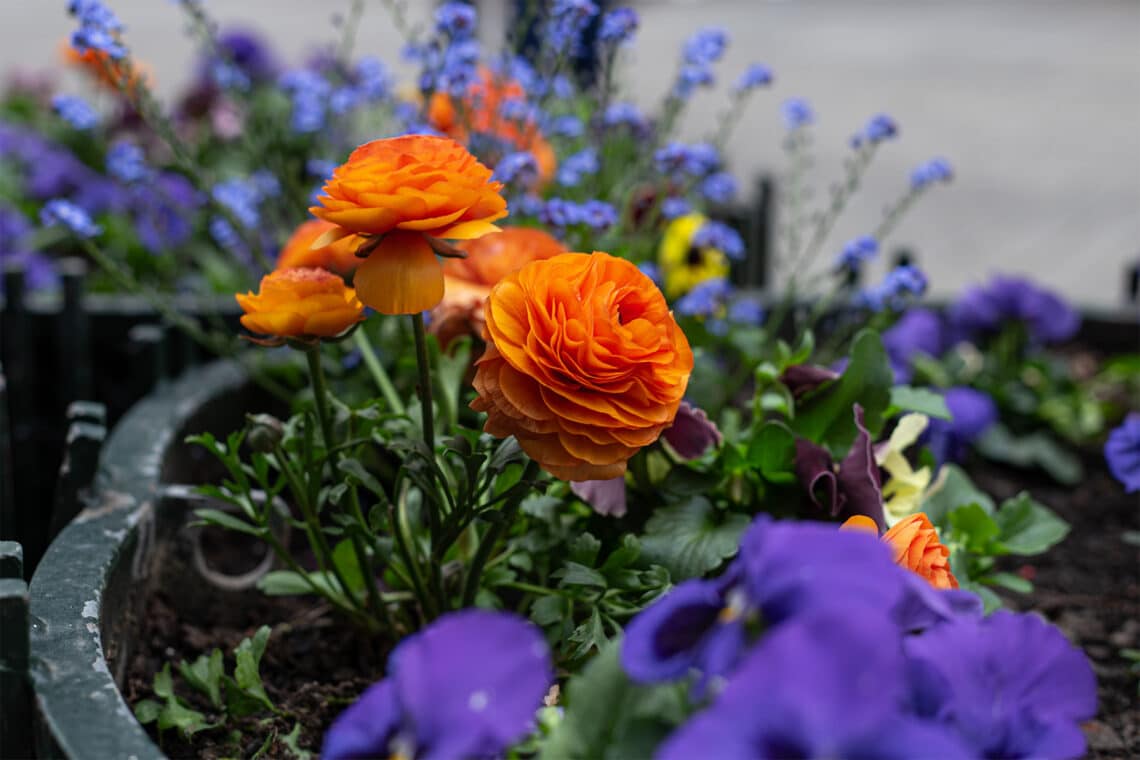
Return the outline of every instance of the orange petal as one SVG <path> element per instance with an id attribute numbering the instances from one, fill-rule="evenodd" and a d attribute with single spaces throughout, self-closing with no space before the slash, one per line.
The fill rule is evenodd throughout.
<path id="1" fill-rule="evenodd" d="M 442 300 L 444 292 L 443 268 L 430 247 L 421 234 L 398 232 L 389 234 L 358 268 L 354 280 L 357 297 L 366 305 L 383 314 L 413 314 L 432 309 Z"/>
<path id="2" fill-rule="evenodd" d="M 878 528 L 876 523 L 870 518 L 864 515 L 854 515 L 842 524 L 841 529 L 846 530 L 853 530 L 869 532 L 878 537 Z"/>

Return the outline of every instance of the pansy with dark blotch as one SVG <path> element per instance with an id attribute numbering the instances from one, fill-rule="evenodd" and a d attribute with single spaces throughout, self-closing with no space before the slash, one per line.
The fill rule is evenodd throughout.
<path id="1" fill-rule="evenodd" d="M 946 329 L 940 316 L 932 310 L 920 308 L 912 308 L 902 315 L 894 325 L 883 332 L 881 338 L 895 376 L 895 383 L 909 383 L 913 375 L 913 360 L 918 354 L 938 358 L 947 348 L 947 340 Z"/>
<path id="2" fill-rule="evenodd" d="M 1023 322 L 1032 342 L 1045 344 L 1059 342 L 1072 338 L 1080 327 L 1080 315 L 1057 294 L 1039 286 L 1026 278 L 1011 276 L 995 276 L 986 285 L 968 287 L 948 311 L 953 326 L 965 335 L 979 335 L 997 332 L 1011 322 Z"/>
<path id="3" fill-rule="evenodd" d="M 1140 413 L 1135 412 L 1128 415 L 1119 427 L 1115 428 L 1109 435 L 1104 448 L 1105 459 L 1112 475 L 1123 484 L 1127 493 L 1140 491 Z"/>
<path id="4" fill-rule="evenodd" d="M 968 758 L 973 756 L 960 739 L 948 728 L 905 712 L 905 664 L 897 632 L 882 610 L 839 604 L 803 616 L 769 633 L 749 653 L 712 705 L 676 730 L 658 749 L 657 760 L 685 760 L 703 757 L 733 760 L 800 758 L 876 758 L 901 760 L 919 757 Z"/>
<path id="5" fill-rule="evenodd" d="M 543 704 L 543 698 L 554 679 L 548 647 L 539 629 L 524 619 L 509 613 L 472 609 L 444 615 L 422 631 L 403 640 L 389 658 L 388 677 L 366 690 L 357 702 L 338 717 L 324 738 L 323 760 L 398 757 L 407 760 L 443 760 L 498 756 L 532 729 L 535 713 Z"/>
<path id="6" fill-rule="evenodd" d="M 858 433 L 847 455 L 836 466 L 826 448 L 804 438 L 796 438 L 795 473 L 814 506 L 828 516 L 844 520 L 854 515 L 864 515 L 872 519 L 881 531 L 886 527 L 879 469 L 875 461 L 872 439 L 863 422 L 863 410 L 857 403 L 852 409 Z"/>
<path id="7" fill-rule="evenodd" d="M 924 438 L 938 464 L 949 462 L 960 462 L 964 457 L 970 445 L 998 421 L 998 410 L 994 401 L 987 393 L 968 387 L 955 386 L 945 390 L 944 399 L 952 418 L 948 420 L 931 418 Z"/>
<path id="8" fill-rule="evenodd" d="M 985 618 L 952 620 L 904 641 L 914 710 L 921 716 L 953 728 L 965 740 L 975 756 L 995 758 L 1071 758 L 1085 753 L 1085 739 L 1078 723 L 1095 716 L 1097 704 L 1095 676 L 1085 655 L 1067 641 L 1059 630 L 1035 615 L 998 611 Z"/>

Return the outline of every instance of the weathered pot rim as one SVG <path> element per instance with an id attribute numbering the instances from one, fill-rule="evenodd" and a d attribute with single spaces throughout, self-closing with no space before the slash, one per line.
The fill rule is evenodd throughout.
<path id="1" fill-rule="evenodd" d="M 163 463 L 174 445 L 179 444 L 186 424 L 207 403 L 250 382 L 247 374 L 236 362 L 218 361 L 187 372 L 180 380 L 164 385 L 135 405 L 117 425 L 102 452 L 91 504 L 53 540 L 37 569 L 30 586 L 32 678 L 37 719 L 36 734 L 37 753 L 40 757 L 161 759 L 165 757 L 135 718 L 119 689 L 105 654 L 104 637 L 110 625 L 104 605 L 104 593 L 117 574 L 126 572 L 131 580 L 140 578 L 154 528 L 156 507 L 161 496 Z"/>

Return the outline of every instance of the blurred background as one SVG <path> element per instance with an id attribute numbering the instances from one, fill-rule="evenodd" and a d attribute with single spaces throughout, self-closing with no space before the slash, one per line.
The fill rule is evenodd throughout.
<path id="1" fill-rule="evenodd" d="M 905 218 L 886 248 L 909 247 L 930 278 L 934 296 L 948 296 L 997 272 L 1028 274 L 1086 306 L 1118 306 L 1125 300 L 1126 269 L 1140 258 L 1140 2 L 1033 0 L 945 2 L 819 0 L 810 3 L 751 0 L 633 2 L 643 21 L 624 68 L 624 96 L 655 111 L 673 79 L 680 45 L 699 25 L 725 26 L 733 41 L 718 69 L 718 89 L 697 94 L 683 128 L 683 138 L 697 140 L 710 134 L 726 102 L 726 89 L 750 62 L 765 62 L 775 71 L 775 86 L 757 95 L 729 147 L 729 164 L 747 193 L 758 174 L 782 172 L 780 103 L 787 97 L 805 97 L 816 111 L 814 179 L 818 203 L 824 201 L 828 182 L 840 176 L 848 139 L 874 113 L 885 112 L 898 120 L 901 139 L 882 147 L 861 191 L 837 226 L 828 247 L 836 251 L 844 240 L 869 231 L 879 219 L 884 204 L 907 186 L 911 169 L 932 156 L 944 156 L 955 168 L 955 182 L 930 194 Z M 336 39 L 333 16 L 347 12 L 350 0 L 218 0 L 207 5 L 224 26 L 254 28 L 267 35 L 286 62 L 298 62 L 315 47 Z M 175 2 L 113 0 L 110 4 L 127 25 L 126 40 L 136 55 L 151 68 L 160 95 L 171 98 L 192 77 L 195 51 Z M 73 27 L 64 0 L 4 0 L 0 16 L 0 71 L 7 75 L 57 68 L 63 43 Z M 367 2 L 356 40 L 358 51 L 377 55 L 399 72 L 400 34 L 381 0 Z M 479 1 L 482 39 L 499 41 L 512 1 Z M 407 22 L 422 25 L 436 4 L 411 0 Z M 66 89 L 79 90 L 81 82 L 59 73 Z M 887 262 L 881 258 L 869 279 L 876 281 Z"/>

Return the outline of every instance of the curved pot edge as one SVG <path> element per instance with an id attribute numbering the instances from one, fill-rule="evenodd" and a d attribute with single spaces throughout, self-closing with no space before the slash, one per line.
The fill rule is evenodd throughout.
<path id="1" fill-rule="evenodd" d="M 144 566 L 155 521 L 163 460 L 191 415 L 221 391 L 240 388 L 249 378 L 236 362 L 216 362 L 190 372 L 139 402 L 119 423 L 102 452 L 93 501 L 52 542 L 30 584 L 32 678 L 35 695 L 37 748 L 40 757 L 116 757 L 151 760 L 165 757 L 135 718 L 120 692 L 104 652 L 104 634 L 112 624 L 103 595 L 114 575 L 127 573 L 133 581 Z"/>

